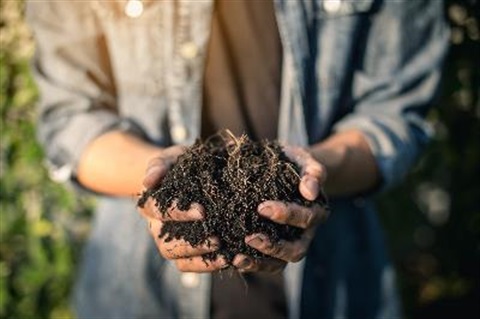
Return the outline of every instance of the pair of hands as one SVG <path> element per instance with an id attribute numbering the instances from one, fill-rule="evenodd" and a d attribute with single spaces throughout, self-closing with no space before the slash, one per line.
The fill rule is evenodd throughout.
<path id="1" fill-rule="evenodd" d="M 273 244 L 265 234 L 251 234 L 244 239 L 246 244 L 270 257 L 257 260 L 242 254 L 235 255 L 232 263 L 239 271 L 246 272 L 264 271 L 269 272 L 275 272 L 283 270 L 287 263 L 300 261 L 305 255 L 314 236 L 317 225 L 327 216 L 328 212 L 318 204 L 308 208 L 294 203 L 285 203 L 278 201 L 265 201 L 258 206 L 258 214 L 279 224 L 286 224 L 305 229 L 301 239 L 291 242 L 282 240 Z M 178 269 L 185 272 L 211 272 L 228 267 L 227 261 L 221 256 L 211 261 L 203 259 L 202 255 L 216 251 L 219 247 L 219 239 L 214 237 L 210 238 L 203 244 L 194 247 L 182 239 L 166 242 L 164 237 L 159 237 L 162 225 L 167 221 L 191 221 L 203 219 L 205 213 L 203 207 L 197 204 L 193 204 L 188 211 L 181 211 L 174 205 L 169 209 L 169 213 L 163 215 L 155 205 L 153 199 L 149 198 L 145 205 L 140 210 L 141 215 L 148 221 L 149 229 L 159 251 L 164 258 L 174 261 Z M 318 162 L 304 149 L 298 147 L 284 146 L 284 153 L 301 167 L 301 179 L 298 190 L 305 199 L 314 201 L 320 193 L 322 186 L 326 179 L 326 169 Z M 184 147 L 174 146 L 163 150 L 160 155 L 152 159 L 149 163 L 143 183 L 146 188 L 153 188 L 159 184 L 169 169 L 176 161 L 178 156 L 184 152 Z"/>

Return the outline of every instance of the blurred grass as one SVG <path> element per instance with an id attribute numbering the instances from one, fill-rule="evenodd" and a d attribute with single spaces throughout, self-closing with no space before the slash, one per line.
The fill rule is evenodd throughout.
<path id="1" fill-rule="evenodd" d="M 424 157 L 404 185 L 379 199 L 381 214 L 395 263 L 398 270 L 402 295 L 405 303 L 405 316 L 409 318 L 459 318 L 478 318 L 480 251 L 480 183 L 478 179 L 480 175 L 480 67 L 478 2 L 470 0 L 460 1 L 448 0 L 446 13 L 452 26 L 452 46 L 445 69 L 445 83 L 437 106 L 429 116 L 438 133 Z M 74 197 L 69 190 L 50 181 L 43 165 L 43 154 L 35 138 L 35 102 L 38 94 L 29 72 L 29 60 L 34 51 L 30 33 L 23 20 L 23 0 L 2 0 L 0 4 L 0 275 L 0 318 L 71 318 L 68 297 L 74 277 L 82 243 L 86 237 L 93 204 L 91 199 Z"/>

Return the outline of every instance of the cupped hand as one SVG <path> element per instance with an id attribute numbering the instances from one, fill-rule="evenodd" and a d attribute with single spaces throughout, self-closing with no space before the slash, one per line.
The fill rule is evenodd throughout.
<path id="1" fill-rule="evenodd" d="M 317 203 L 309 207 L 302 206 L 294 203 L 286 203 L 278 201 L 268 201 L 261 203 L 258 207 L 258 213 L 262 216 L 280 224 L 290 225 L 304 229 L 302 236 L 297 241 L 289 241 L 281 240 L 276 243 L 272 243 L 266 235 L 258 233 L 247 236 L 245 239 L 246 244 L 256 249 L 269 257 L 258 259 L 254 259 L 248 256 L 241 254 L 234 257 L 233 264 L 238 269 L 243 272 L 265 271 L 270 272 L 277 272 L 283 270 L 288 262 L 299 262 L 306 254 L 309 246 L 314 236 L 317 225 L 328 217 L 328 208 Z M 299 147 L 285 146 L 284 149 L 285 154 L 301 168 L 301 177 L 299 185 L 299 190 L 302 196 L 307 200 L 314 201 L 319 196 L 325 197 L 322 191 L 322 185 L 325 183 L 327 175 L 325 167 L 313 158 L 309 152 Z"/>
<path id="2" fill-rule="evenodd" d="M 145 204 L 139 210 L 140 214 L 147 220 L 149 230 L 160 253 L 165 258 L 174 261 L 178 269 L 185 272 L 210 272 L 227 267 L 227 261 L 221 256 L 212 261 L 204 259 L 202 255 L 216 251 L 219 247 L 219 239 L 213 237 L 209 238 L 203 243 L 194 247 L 187 242 L 181 239 L 173 239 L 167 242 L 165 236 L 159 237 L 163 223 L 168 221 L 185 222 L 200 220 L 204 217 L 204 210 L 202 206 L 198 204 L 192 204 L 190 208 L 186 211 L 179 210 L 175 201 L 164 215 L 157 208 L 153 199 L 149 197 Z M 167 172 L 176 161 L 179 155 L 184 152 L 184 148 L 179 146 L 175 146 L 166 149 L 158 156 L 152 159 L 149 163 L 143 183 L 146 188 L 149 189 L 159 185 Z"/>

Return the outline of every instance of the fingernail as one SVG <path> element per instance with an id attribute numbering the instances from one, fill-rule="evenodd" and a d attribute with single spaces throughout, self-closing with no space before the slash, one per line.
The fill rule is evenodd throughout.
<path id="1" fill-rule="evenodd" d="M 158 182 L 158 179 L 161 178 L 162 172 L 162 168 L 157 166 L 152 166 L 146 170 L 145 176 L 143 180 L 143 185 L 148 188 L 155 186 Z"/>
<path id="2" fill-rule="evenodd" d="M 311 177 L 307 177 L 305 180 L 304 184 L 306 188 L 310 193 L 310 195 L 314 198 L 316 198 L 318 195 L 319 189 L 317 180 Z"/>
<path id="3" fill-rule="evenodd" d="M 260 205 L 259 209 L 259 213 L 263 216 L 268 217 L 272 217 L 274 213 L 274 212 L 271 206 L 267 204 L 262 204 L 264 205 Z"/>
<path id="4" fill-rule="evenodd" d="M 238 264 L 238 268 L 248 268 L 252 263 L 251 259 L 249 258 L 245 258 Z"/>
<path id="5" fill-rule="evenodd" d="M 191 207 L 190 206 L 189 213 L 190 217 L 191 217 L 195 219 L 202 219 L 204 216 L 204 212 L 203 208 L 196 205 Z"/>
<path id="6" fill-rule="evenodd" d="M 225 269 L 229 268 L 231 265 L 225 262 L 221 267 L 220 269 L 222 270 Z"/>
<path id="7" fill-rule="evenodd" d="M 148 168 L 147 169 L 145 175 L 148 176 L 149 176 L 161 170 L 161 168 L 160 167 L 155 165 L 156 166 L 152 166 Z"/>
<path id="8" fill-rule="evenodd" d="M 222 255 L 218 255 L 216 259 L 216 262 L 220 264 L 219 265 L 220 269 L 225 269 L 229 267 L 230 265 L 227 261 L 225 257 Z"/>
<path id="9" fill-rule="evenodd" d="M 246 243 L 251 246 L 259 246 L 263 244 L 266 240 L 266 237 L 260 234 L 257 234 L 248 239 Z"/>

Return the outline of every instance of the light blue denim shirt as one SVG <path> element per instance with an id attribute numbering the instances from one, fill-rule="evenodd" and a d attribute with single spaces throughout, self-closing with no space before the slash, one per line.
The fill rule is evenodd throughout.
<path id="1" fill-rule="evenodd" d="M 129 16 L 125 10 L 129 0 L 100 1 L 30 1 L 27 12 L 38 46 L 33 64 L 41 95 L 39 106 L 39 136 L 45 148 L 52 177 L 57 180 L 74 180 L 76 165 L 86 145 L 101 134 L 114 129 L 129 131 L 159 145 L 191 144 L 200 133 L 202 79 L 214 0 L 142 1 L 142 13 L 138 17 Z M 283 142 L 305 146 L 320 141 L 334 132 L 352 129 L 360 130 L 365 134 L 382 175 L 382 188 L 390 187 L 402 179 L 420 153 L 430 134 L 424 118 L 438 87 L 442 61 L 447 49 L 448 31 L 444 20 L 443 1 L 436 0 L 275 0 L 275 11 L 283 47 L 282 84 L 278 136 Z M 134 200 L 102 197 L 94 223 L 93 233 L 87 247 L 75 295 L 75 306 L 81 318 L 132 318 L 209 317 L 210 278 L 208 274 L 181 274 L 157 253 L 143 223 L 137 215 Z M 369 198 L 358 196 L 353 198 L 333 199 L 331 219 L 320 227 L 305 259 L 286 268 L 285 277 L 290 316 L 306 318 L 393 318 L 399 315 L 395 297 L 393 272 L 389 265 L 377 216 Z"/>

